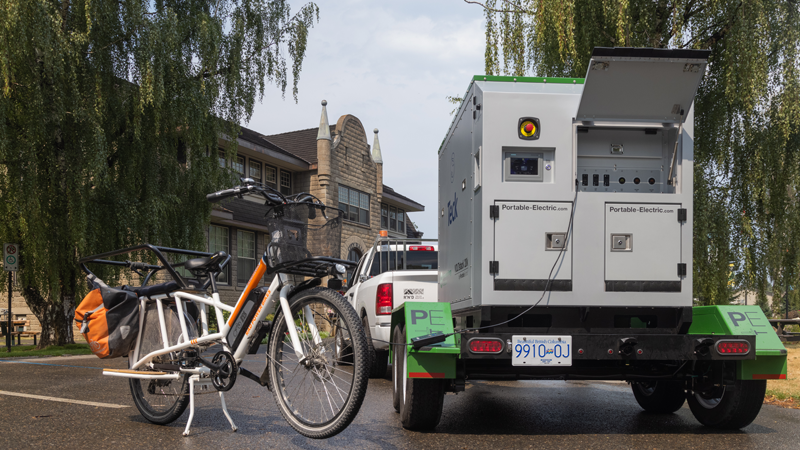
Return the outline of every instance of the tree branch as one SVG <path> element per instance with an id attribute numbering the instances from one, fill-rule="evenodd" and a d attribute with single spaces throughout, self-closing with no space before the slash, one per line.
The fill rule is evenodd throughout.
<path id="1" fill-rule="evenodd" d="M 485 4 L 478 1 L 468 0 L 464 0 L 465 3 L 469 4 L 473 4 L 481 6 L 484 9 L 488 11 L 494 12 L 507 13 L 516 13 L 521 11 L 518 9 L 508 10 L 510 9 L 501 9 L 491 8 L 487 6 Z M 507 2 L 503 1 L 505 2 L 503 3 L 509 3 Z"/>

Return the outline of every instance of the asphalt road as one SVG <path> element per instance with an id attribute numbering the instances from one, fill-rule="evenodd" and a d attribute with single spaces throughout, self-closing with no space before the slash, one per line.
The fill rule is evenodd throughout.
<path id="1" fill-rule="evenodd" d="M 283 420 L 269 391 L 242 377 L 226 396 L 230 413 L 240 430 L 232 432 L 220 409 L 218 395 L 197 396 L 197 408 L 190 437 L 181 437 L 189 412 L 169 426 L 153 426 L 141 417 L 133 404 L 126 379 L 102 376 L 100 368 L 125 368 L 126 359 L 103 361 L 91 356 L 6 361 L 0 361 L 0 448 L 104 448 L 188 448 L 372 449 L 589 448 L 707 449 L 724 448 L 795 449 L 800 447 L 800 411 L 765 405 L 754 423 L 740 432 L 722 432 L 706 428 L 697 423 L 686 405 L 674 415 L 655 415 L 644 413 L 638 406 L 625 383 L 539 381 L 503 382 L 472 382 L 464 393 L 446 396 L 442 420 L 435 432 L 422 433 L 403 430 L 391 405 L 391 381 L 371 379 L 365 403 L 355 421 L 343 433 L 328 440 L 317 441 L 300 436 Z M 9 395 L 10 392 L 122 406 L 114 407 L 70 403 Z M 243 365 L 254 372 L 263 367 L 263 355 L 251 355 Z"/>

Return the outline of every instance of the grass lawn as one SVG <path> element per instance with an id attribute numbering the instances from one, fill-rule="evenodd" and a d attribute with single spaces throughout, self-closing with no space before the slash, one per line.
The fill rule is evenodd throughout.
<path id="1" fill-rule="evenodd" d="M 34 345 L 30 345 L 12 346 L 10 354 L 5 347 L 0 347 L 0 359 L 11 357 L 49 356 L 78 355 L 92 354 L 88 344 L 69 344 L 64 346 L 50 346 L 41 350 L 36 350 Z"/>
<path id="2" fill-rule="evenodd" d="M 787 380 L 768 380 L 766 396 L 765 402 L 782 406 L 796 408 L 800 408 L 800 345 L 793 343 L 785 343 L 788 353 L 787 357 L 788 361 Z"/>

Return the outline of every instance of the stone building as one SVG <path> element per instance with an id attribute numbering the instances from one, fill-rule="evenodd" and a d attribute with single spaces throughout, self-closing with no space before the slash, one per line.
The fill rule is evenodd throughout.
<path id="1" fill-rule="evenodd" d="M 359 118 L 349 114 L 341 116 L 334 126 L 329 124 L 325 100 L 323 101 L 319 127 L 264 136 L 244 127 L 237 141 L 238 151 L 235 161 L 226 161 L 222 156 L 219 163 L 232 170 L 278 189 L 284 194 L 311 193 L 327 205 L 337 207 L 345 212 L 342 234 L 341 258 L 357 261 L 372 245 L 380 230 L 388 230 L 391 237 L 422 237 L 409 218 L 408 213 L 422 211 L 425 207 L 383 184 L 383 163 L 377 128 L 373 132 L 373 142 L 370 146 L 366 132 Z M 220 291 L 224 301 L 234 303 L 246 285 L 269 240 L 264 220 L 266 209 L 260 197 L 254 196 L 223 202 L 213 210 L 208 232 L 208 251 L 224 250 L 233 256 L 227 272 L 221 276 Z"/>

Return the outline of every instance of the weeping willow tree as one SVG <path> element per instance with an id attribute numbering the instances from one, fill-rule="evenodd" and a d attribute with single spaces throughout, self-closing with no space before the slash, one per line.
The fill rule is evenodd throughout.
<path id="1" fill-rule="evenodd" d="M 634 47 L 711 49 L 708 68 L 695 100 L 694 295 L 705 304 L 728 304 L 734 291 L 729 282 L 729 262 L 735 265 L 735 287 L 757 293 L 758 303 L 767 311 L 767 292 L 774 292 L 776 300 L 788 293 L 795 309 L 800 302 L 800 260 L 800 207 L 798 195 L 800 180 L 800 1 L 791 0 L 491 0 L 484 2 L 464 0 L 483 8 L 486 18 L 486 74 L 584 77 L 593 47 Z"/>
<path id="2" fill-rule="evenodd" d="M 211 210 L 203 195 L 218 188 L 227 178 L 216 161 L 219 135 L 238 136 L 238 124 L 251 118 L 255 99 L 260 99 L 270 82 L 284 93 L 292 76 L 292 93 L 297 97 L 297 82 L 306 50 L 308 32 L 318 18 L 318 7 L 310 2 L 293 15 L 287 1 L 165 0 L 0 0 L 0 217 L 0 241 L 22 244 L 18 287 L 42 326 L 41 347 L 71 341 L 70 323 L 75 300 L 86 289 L 77 262 L 80 257 L 146 242 L 189 248 L 204 248 L 204 232 Z"/>

